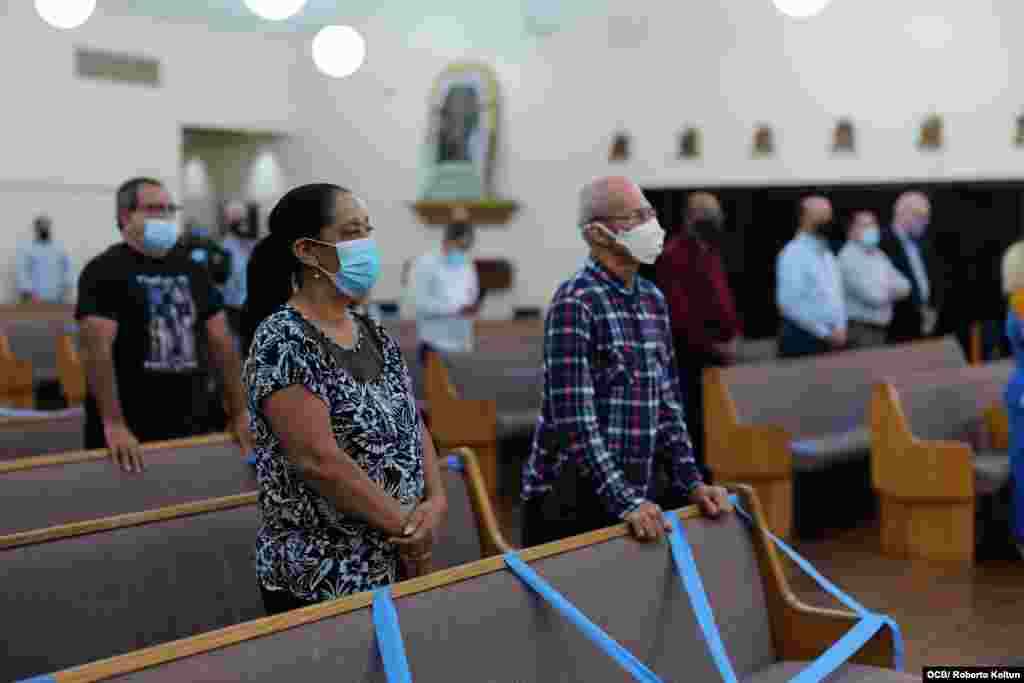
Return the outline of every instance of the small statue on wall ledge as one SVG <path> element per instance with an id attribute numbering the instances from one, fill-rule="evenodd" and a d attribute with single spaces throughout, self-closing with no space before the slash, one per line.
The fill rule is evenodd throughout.
<path id="1" fill-rule="evenodd" d="M 702 137 L 700 129 L 695 127 L 687 127 L 680 136 L 678 155 L 680 159 L 699 159 L 702 155 Z"/>
<path id="2" fill-rule="evenodd" d="M 775 149 L 773 132 L 771 126 L 764 124 L 759 124 L 755 129 L 753 141 L 753 156 L 756 158 L 766 158 L 774 155 Z"/>
<path id="3" fill-rule="evenodd" d="M 850 154 L 855 153 L 855 135 L 853 122 L 847 118 L 842 118 L 837 123 L 833 136 L 832 150 L 834 154 Z"/>
<path id="4" fill-rule="evenodd" d="M 943 120 L 941 116 L 937 114 L 931 114 L 923 122 L 921 128 L 919 142 L 919 147 L 924 150 L 938 150 L 942 149 L 944 141 L 943 128 Z"/>
<path id="5" fill-rule="evenodd" d="M 629 160 L 630 156 L 630 136 L 624 132 L 618 132 L 613 138 L 608 157 L 610 162 L 624 162 Z"/>

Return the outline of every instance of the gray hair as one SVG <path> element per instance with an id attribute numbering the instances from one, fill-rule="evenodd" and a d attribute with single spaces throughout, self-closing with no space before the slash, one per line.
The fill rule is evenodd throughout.
<path id="1" fill-rule="evenodd" d="M 1018 241 L 1009 247 L 1005 253 L 1002 262 L 1002 275 L 1003 293 L 1009 295 L 1019 289 L 1024 288 L 1024 241 Z"/>
<path id="2" fill-rule="evenodd" d="M 116 193 L 116 219 L 119 229 L 124 228 L 121 218 L 121 214 L 126 211 L 132 211 L 138 208 L 138 198 L 139 190 L 142 186 L 149 185 L 160 187 L 165 187 L 161 181 L 148 177 L 138 177 L 127 181 L 120 186 Z"/>

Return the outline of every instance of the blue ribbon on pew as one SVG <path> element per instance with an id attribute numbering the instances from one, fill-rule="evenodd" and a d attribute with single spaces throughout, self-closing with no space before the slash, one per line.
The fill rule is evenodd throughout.
<path id="1" fill-rule="evenodd" d="M 392 598 L 390 585 L 374 591 L 372 607 L 373 611 L 373 617 L 379 652 L 382 659 L 386 676 L 389 683 L 412 683 L 411 673 L 407 659 L 396 610 Z"/>
<path id="2" fill-rule="evenodd" d="M 882 628 L 887 626 L 892 630 L 894 647 L 894 668 L 902 672 L 904 655 L 902 637 L 898 626 L 892 619 L 870 612 L 820 574 L 810 563 L 772 533 L 765 531 L 770 539 L 797 563 L 799 567 L 823 588 L 860 617 L 859 623 L 793 679 L 793 683 L 817 683 L 841 666 L 872 638 Z M 736 681 L 735 673 L 727 656 L 693 557 L 684 529 L 677 516 L 671 515 L 670 522 L 673 530 L 669 537 L 673 557 L 712 655 L 724 680 L 728 683 Z M 753 519 L 740 505 L 736 496 L 732 495 L 730 499 L 738 513 L 748 522 L 752 523 Z"/>
<path id="3" fill-rule="evenodd" d="M 257 460 L 255 452 L 251 452 L 245 456 L 244 460 L 247 464 L 251 465 L 255 465 Z"/>
<path id="4" fill-rule="evenodd" d="M 17 682 L 15 683 L 56 683 L 56 678 L 52 675 L 46 674 L 48 675 L 41 675 L 37 676 Z"/>
<path id="5" fill-rule="evenodd" d="M 677 568 L 683 580 L 685 590 L 690 597 L 694 611 L 714 661 L 725 683 L 737 683 L 737 677 L 726 652 L 695 561 L 683 527 L 677 515 L 669 515 L 672 531 L 669 537 L 671 552 Z"/>
<path id="6" fill-rule="evenodd" d="M 505 564 L 526 584 L 583 632 L 584 635 L 614 660 L 636 680 L 649 683 L 661 683 L 660 679 L 637 658 L 590 620 L 513 552 L 504 554 Z"/>
<path id="7" fill-rule="evenodd" d="M 801 556 L 787 544 L 771 532 L 765 528 L 766 535 L 785 553 L 811 578 L 824 590 L 834 597 L 842 604 L 862 618 L 871 615 L 881 617 L 884 626 L 888 626 L 892 633 L 894 656 L 894 668 L 899 671 L 904 671 L 904 644 L 899 626 L 894 620 L 883 615 L 875 615 L 849 595 L 844 592 L 815 569 L 811 563 Z M 730 498 L 739 514 L 749 523 L 753 524 L 753 518 L 739 503 L 734 494 Z"/>
<path id="8" fill-rule="evenodd" d="M 452 471 L 460 472 L 464 472 L 464 465 L 462 459 L 457 455 L 452 454 L 447 456 L 446 460 L 447 468 Z"/>

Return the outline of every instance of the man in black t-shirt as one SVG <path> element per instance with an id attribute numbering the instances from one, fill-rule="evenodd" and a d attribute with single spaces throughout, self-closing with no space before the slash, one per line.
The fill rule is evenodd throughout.
<path id="1" fill-rule="evenodd" d="M 117 222 L 123 240 L 90 261 L 80 276 L 76 318 L 80 322 L 83 360 L 87 375 L 85 447 L 111 449 L 113 459 L 128 471 L 142 469 L 140 442 L 180 438 L 208 432 L 207 355 L 222 371 L 231 412 L 231 428 L 247 451 L 251 449 L 247 409 L 241 382 L 241 362 L 227 325 L 221 298 L 216 297 L 207 271 L 174 249 L 180 235 L 174 217 L 178 210 L 160 181 L 148 178 L 137 178 L 124 183 L 117 192 Z"/>

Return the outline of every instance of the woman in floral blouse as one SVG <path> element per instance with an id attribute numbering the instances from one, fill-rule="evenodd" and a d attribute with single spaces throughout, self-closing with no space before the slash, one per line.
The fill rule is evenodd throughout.
<path id="1" fill-rule="evenodd" d="M 419 416 L 407 368 L 397 343 L 376 323 L 352 310 L 366 299 L 379 276 L 380 262 L 366 206 L 349 191 L 332 184 L 300 186 L 284 196 L 269 215 L 270 234 L 254 249 L 248 268 L 249 295 L 243 315 L 243 342 L 250 350 L 244 373 L 256 453 L 261 523 L 256 545 L 256 570 L 267 613 L 271 614 L 372 589 L 428 571 L 433 538 L 448 507 L 433 443 Z"/>

